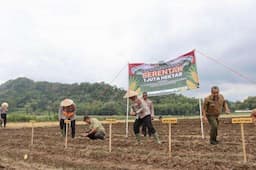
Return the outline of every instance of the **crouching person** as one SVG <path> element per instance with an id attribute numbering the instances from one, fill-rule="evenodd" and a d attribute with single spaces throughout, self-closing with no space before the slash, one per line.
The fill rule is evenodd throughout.
<path id="1" fill-rule="evenodd" d="M 105 136 L 105 130 L 101 123 L 98 119 L 89 117 L 90 116 L 84 116 L 84 122 L 88 124 L 89 125 L 89 129 L 85 134 L 84 136 L 89 138 L 93 140 L 98 139 L 104 140 Z"/>
<path id="2" fill-rule="evenodd" d="M 67 126 L 66 128 L 65 120 L 70 120 L 71 126 L 71 134 L 72 138 L 75 138 L 75 127 L 76 109 L 75 103 L 70 99 L 65 99 L 61 102 L 59 112 L 59 117 L 61 133 L 65 136 L 66 130 Z"/>

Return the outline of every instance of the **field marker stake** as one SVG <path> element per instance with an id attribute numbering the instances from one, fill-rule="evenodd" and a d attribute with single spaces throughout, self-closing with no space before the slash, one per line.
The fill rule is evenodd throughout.
<path id="1" fill-rule="evenodd" d="M 202 139 L 205 139 L 204 130 L 203 118 L 202 111 L 201 98 L 199 98 L 199 103 L 200 117 L 200 123 L 201 131 Z"/>
<path id="2" fill-rule="evenodd" d="M 162 121 L 162 123 L 166 123 L 169 124 L 169 135 L 168 139 L 169 143 L 169 156 L 171 156 L 171 150 L 172 152 L 171 145 L 171 124 L 173 123 L 177 123 L 177 118 L 163 118 Z"/>
<path id="3" fill-rule="evenodd" d="M 112 123 L 110 123 L 109 126 L 109 152 L 111 152 L 112 148 L 111 149 L 112 141 Z"/>
<path id="4" fill-rule="evenodd" d="M 65 150 L 67 147 L 67 143 L 68 139 L 67 141 L 68 137 L 67 139 L 68 133 L 68 129 L 70 122 L 70 120 L 66 120 L 64 121 L 66 125 L 66 129 L 65 140 Z"/>
<path id="5" fill-rule="evenodd" d="M 239 124 L 241 125 L 241 130 L 242 144 L 243 150 L 244 162 L 246 163 L 247 162 L 246 151 L 245 143 L 244 134 L 244 128 L 243 123 Z"/>
<path id="6" fill-rule="evenodd" d="M 112 150 L 112 125 L 113 123 L 117 123 L 116 119 L 106 119 L 107 123 L 109 123 L 109 152 L 113 151 Z"/>
<path id="7" fill-rule="evenodd" d="M 237 124 L 240 123 L 241 127 L 241 131 L 242 145 L 243 151 L 244 163 L 248 162 L 247 161 L 246 153 L 246 149 L 244 135 L 244 123 L 252 123 L 252 118 L 232 118 L 232 122 L 233 124 Z"/>
<path id="8" fill-rule="evenodd" d="M 171 123 L 169 123 L 169 153 L 171 153 Z"/>
<path id="9" fill-rule="evenodd" d="M 30 120 L 32 128 L 31 137 L 31 147 L 33 145 L 34 141 L 34 126 L 35 120 Z"/>

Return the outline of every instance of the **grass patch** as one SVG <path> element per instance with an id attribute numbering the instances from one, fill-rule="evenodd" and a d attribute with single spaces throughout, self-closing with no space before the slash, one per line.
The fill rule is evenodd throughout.
<path id="1" fill-rule="evenodd" d="M 57 113 L 50 113 L 32 114 L 28 114 L 21 112 L 17 112 L 13 113 L 9 113 L 8 116 L 8 122 L 28 122 L 31 120 L 35 120 L 38 122 L 56 121 L 58 120 L 58 116 Z M 103 120 L 107 119 L 126 120 L 126 115 L 115 115 L 111 116 L 105 115 L 89 115 L 96 118 L 102 121 Z M 198 115 L 192 115 L 188 116 L 180 115 L 162 115 L 163 118 L 167 118 L 170 117 L 180 119 L 197 119 L 201 117 Z M 250 116 L 250 113 L 232 113 L 230 114 L 221 114 L 221 117 L 226 118 L 235 117 L 239 117 L 239 116 L 243 117 L 246 116 Z M 83 115 L 77 115 L 76 118 L 76 120 L 81 121 L 83 120 Z M 134 116 L 130 116 L 129 114 L 129 120 L 133 120 L 137 117 Z M 158 120 L 160 115 L 155 115 L 155 120 Z"/>
<path id="2" fill-rule="evenodd" d="M 34 120 L 38 122 L 54 121 L 58 120 L 58 115 L 56 114 L 46 114 L 38 115 L 22 113 L 10 113 L 7 118 L 8 120 L 8 122 L 29 122 L 30 120 Z"/>

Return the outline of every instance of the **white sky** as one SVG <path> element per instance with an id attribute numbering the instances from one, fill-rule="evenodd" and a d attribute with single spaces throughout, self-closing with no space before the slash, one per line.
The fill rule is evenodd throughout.
<path id="1" fill-rule="evenodd" d="M 60 82 L 64 83 L 97 82 L 103 81 L 122 88 L 127 89 L 127 63 L 140 62 L 153 63 L 163 60 L 173 59 L 193 49 L 200 51 L 219 60 L 223 63 L 256 81 L 254 47 L 256 43 L 256 22 L 255 13 L 256 0 L 227 0 L 217 1 L 195 0 L 93 0 L 78 0 L 74 1 L 60 0 L 9 0 L 0 2 L 0 83 L 23 76 L 38 81 Z M 218 85 L 226 98 L 230 100 L 241 100 L 247 97 L 256 95 L 256 84 L 243 79 L 201 55 L 196 53 L 201 88 L 183 94 L 198 97 L 203 97 L 208 94 L 212 85 Z M 121 70 L 120 75 L 112 81 Z"/>

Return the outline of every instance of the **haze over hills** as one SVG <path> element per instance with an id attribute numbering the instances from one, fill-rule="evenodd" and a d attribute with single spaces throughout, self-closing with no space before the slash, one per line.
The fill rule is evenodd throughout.
<path id="1" fill-rule="evenodd" d="M 84 113 L 102 115 L 124 115 L 126 112 L 126 101 L 123 97 L 125 90 L 102 82 L 100 83 L 88 83 L 86 82 L 78 84 L 68 84 L 45 82 L 36 82 L 27 78 L 24 77 L 10 80 L 0 85 L 0 102 L 8 101 L 9 105 L 9 112 L 22 112 L 30 114 L 36 114 L 52 112 L 57 113 L 60 101 L 66 98 L 72 98 L 77 105 L 78 114 L 86 114 Z M 182 95 L 172 94 L 172 95 L 157 97 L 151 97 L 155 105 L 156 114 L 166 115 L 164 114 L 175 115 L 191 115 L 199 113 L 199 109 L 198 100 L 194 98 L 186 97 Z M 242 102 L 229 102 L 232 109 L 249 109 L 256 108 L 256 97 L 250 97 Z"/>

